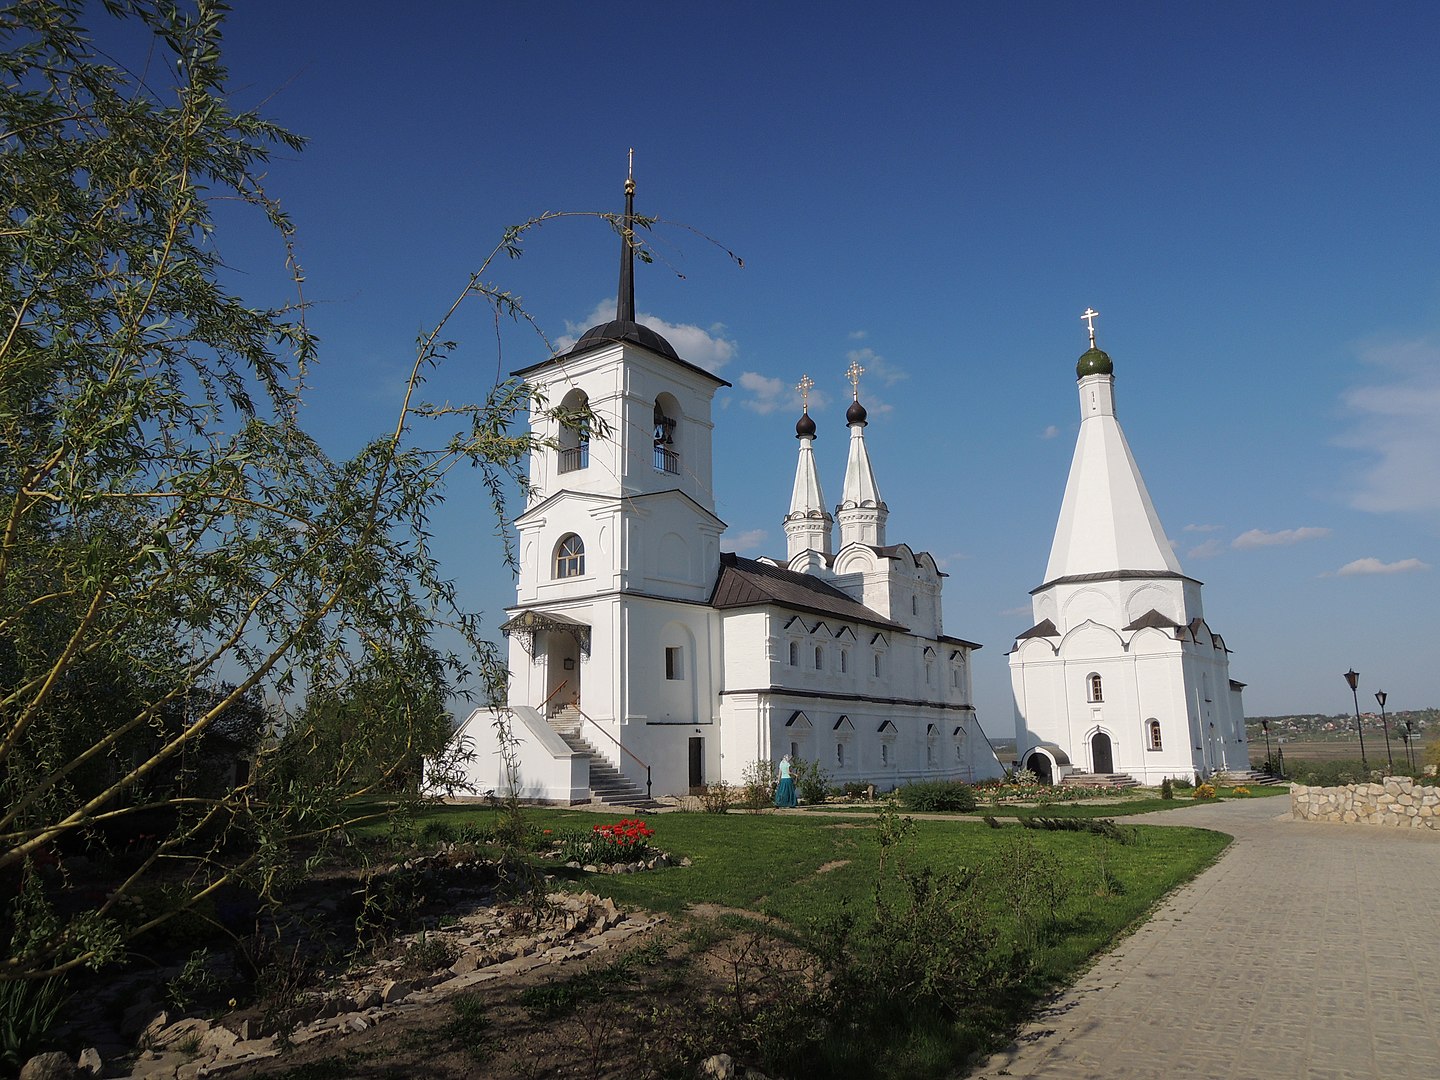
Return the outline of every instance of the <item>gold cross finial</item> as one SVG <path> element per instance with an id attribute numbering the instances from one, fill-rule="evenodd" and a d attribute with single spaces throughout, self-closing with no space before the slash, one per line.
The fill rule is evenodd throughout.
<path id="1" fill-rule="evenodd" d="M 802 397 L 802 411 L 808 414 L 808 394 L 815 384 L 808 374 L 804 374 L 796 387 Z"/>
<path id="2" fill-rule="evenodd" d="M 627 193 L 633 193 L 635 189 L 635 185 L 633 177 L 633 159 L 634 151 L 632 147 L 629 150 L 629 161 L 626 188 Z"/>
<path id="3" fill-rule="evenodd" d="M 858 384 L 860 376 L 864 373 L 865 369 L 859 364 L 858 360 L 852 360 L 846 372 L 846 376 L 852 384 L 854 400 L 858 401 Z"/>
<path id="4" fill-rule="evenodd" d="M 1082 320 L 1087 322 L 1089 337 L 1090 347 L 1095 349 L 1096 345 L 1095 331 L 1093 323 L 1094 319 L 1100 314 L 1092 308 L 1087 306 L 1086 311 L 1081 315 Z"/>

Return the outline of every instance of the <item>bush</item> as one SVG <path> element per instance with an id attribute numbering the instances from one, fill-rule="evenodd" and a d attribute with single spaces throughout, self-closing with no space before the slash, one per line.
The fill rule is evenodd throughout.
<path id="1" fill-rule="evenodd" d="M 924 812 L 943 811 L 968 811 L 976 809 L 977 803 L 974 788 L 960 781 L 916 781 L 901 787 L 898 792 L 900 802 L 907 810 Z"/>
<path id="2" fill-rule="evenodd" d="M 1170 777 L 1166 777 L 1162 781 L 1160 796 L 1162 800 L 1174 800 L 1174 785 Z"/>
<path id="3" fill-rule="evenodd" d="M 699 796 L 702 808 L 705 813 L 720 814 L 725 814 L 734 800 L 735 793 L 728 782 L 722 780 L 708 785 L 704 788 Z"/>
<path id="4" fill-rule="evenodd" d="M 765 759 L 753 761 L 746 766 L 742 774 L 743 789 L 742 800 L 744 807 L 753 811 L 757 811 L 773 804 L 776 788 L 778 784 L 778 771 L 775 762 Z"/>
<path id="5" fill-rule="evenodd" d="M 818 761 L 811 761 L 797 757 L 792 764 L 792 774 L 800 800 L 812 805 L 824 804 L 830 792 L 829 777 Z"/>
<path id="6" fill-rule="evenodd" d="M 1197 800 L 1212 800 L 1216 798 L 1217 794 L 1216 788 L 1212 785 L 1208 783 L 1202 783 L 1194 789 L 1193 798 Z"/>
<path id="7" fill-rule="evenodd" d="M 850 798 L 868 798 L 870 785 L 868 781 L 850 781 L 843 784 L 841 790 L 843 795 Z"/>
<path id="8" fill-rule="evenodd" d="M 1193 789 L 1194 785 L 1191 780 L 1180 777 L 1172 778 L 1172 785 L 1175 790 L 1189 790 Z"/>

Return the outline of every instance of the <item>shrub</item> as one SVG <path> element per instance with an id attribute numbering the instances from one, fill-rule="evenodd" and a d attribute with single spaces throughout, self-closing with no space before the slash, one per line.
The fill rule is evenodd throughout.
<path id="1" fill-rule="evenodd" d="M 870 785 L 868 781 L 849 781 L 842 784 L 842 792 L 844 796 L 852 798 L 865 798 L 869 796 L 869 791 Z"/>
<path id="2" fill-rule="evenodd" d="M 705 786 L 700 795 L 700 800 L 703 811 L 707 813 L 718 814 L 725 814 L 734 800 L 735 792 L 727 782 L 722 780 Z"/>
<path id="3" fill-rule="evenodd" d="M 799 797 L 805 803 L 814 805 L 824 803 L 829 795 L 830 787 L 829 782 L 830 778 L 819 762 L 796 758 L 792 764 L 792 773 Z"/>
<path id="4" fill-rule="evenodd" d="M 1194 789 L 1193 798 L 1199 800 L 1212 800 L 1216 798 L 1217 792 L 1214 785 L 1207 783 L 1202 783 Z"/>
<path id="5" fill-rule="evenodd" d="M 747 809 L 757 811 L 773 804 L 776 788 L 778 784 L 778 773 L 776 763 L 767 759 L 759 759 L 748 764 L 742 774 L 743 789 L 742 802 Z"/>
<path id="6" fill-rule="evenodd" d="M 1162 800 L 1174 800 L 1174 785 L 1170 777 L 1166 777 L 1162 780 L 1160 796 Z"/>
<path id="7" fill-rule="evenodd" d="M 924 812 L 943 811 L 968 811 L 976 809 L 977 803 L 974 789 L 965 783 L 957 781 L 916 781 L 901 787 L 898 792 L 900 802 L 907 810 Z"/>
<path id="8" fill-rule="evenodd" d="M 1194 786 L 1191 780 L 1180 777 L 1172 778 L 1172 785 L 1175 790 L 1191 790 Z"/>

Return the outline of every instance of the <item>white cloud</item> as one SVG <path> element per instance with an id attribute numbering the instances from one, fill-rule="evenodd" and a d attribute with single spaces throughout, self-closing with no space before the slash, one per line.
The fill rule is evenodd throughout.
<path id="1" fill-rule="evenodd" d="M 1302 527 L 1271 532 L 1255 529 L 1250 530 L 1236 537 L 1230 546 L 1237 549 L 1250 549 L 1271 546 L 1286 546 L 1310 540 L 1323 538 L 1330 535 L 1331 529 L 1323 527 Z"/>
<path id="2" fill-rule="evenodd" d="M 728 547 L 736 553 L 743 553 L 760 549 L 768 536 L 767 530 L 762 529 L 752 529 L 726 537 Z"/>
<path id="3" fill-rule="evenodd" d="M 1354 424 L 1337 442 L 1360 451 L 1372 460 L 1357 467 L 1349 502 L 1354 508 L 1371 512 L 1440 511 L 1440 342 L 1428 339 L 1372 344 L 1361 349 L 1361 360 L 1379 370 L 1375 381 L 1348 390 L 1341 396 Z"/>
<path id="4" fill-rule="evenodd" d="M 1001 610 L 997 614 L 1001 616 L 1012 616 L 1023 615 L 1029 617 L 1033 617 L 1033 608 L 1029 605 L 1022 606 Z"/>
<path id="5" fill-rule="evenodd" d="M 882 356 L 869 347 L 848 351 L 846 361 L 859 363 L 864 369 L 865 374 L 862 378 L 862 384 L 867 376 L 878 380 L 881 385 L 890 386 L 909 377 L 909 373 L 889 362 Z M 867 401 L 866 408 L 870 408 Z"/>
<path id="6" fill-rule="evenodd" d="M 1045 427 L 1040 437 L 1047 440 L 1059 436 L 1060 430 L 1058 426 L 1052 424 Z"/>
<path id="7" fill-rule="evenodd" d="M 1209 533 L 1223 530 L 1223 525 L 1213 524 L 1188 524 L 1183 527 L 1183 532 L 1192 532 Z"/>
<path id="8" fill-rule="evenodd" d="M 941 556 L 935 556 L 936 563 L 942 569 L 948 569 L 953 563 L 968 560 L 972 558 L 972 556 L 963 552 L 954 552 L 949 554 Z"/>
<path id="9" fill-rule="evenodd" d="M 782 379 L 763 375 L 757 372 L 745 371 L 736 379 L 738 387 L 750 395 L 740 400 L 742 406 L 762 415 L 767 415 L 783 407 L 791 407 L 798 417 L 802 407 L 802 400 L 797 388 Z M 811 388 L 809 395 L 809 404 L 812 412 L 823 410 L 830 404 L 831 396 L 816 388 Z"/>
<path id="10" fill-rule="evenodd" d="M 1215 538 L 1211 538 L 1190 549 L 1187 553 L 1187 558 L 1196 559 L 1203 559 L 1218 556 L 1226 547 L 1222 540 Z"/>
<path id="11" fill-rule="evenodd" d="M 746 371 L 741 373 L 737 381 L 740 388 L 751 395 L 741 400 L 741 404 L 762 415 L 766 415 L 777 410 L 794 392 L 781 379 L 768 377 L 755 372 Z"/>
<path id="12" fill-rule="evenodd" d="M 636 314 L 638 322 L 655 330 L 668 340 L 682 359 L 710 371 L 716 371 L 734 358 L 737 352 L 736 342 L 724 336 L 724 325 L 719 323 L 712 324 L 708 330 L 693 324 L 672 324 L 657 316 L 641 312 Z M 598 302 L 584 319 L 577 321 L 566 320 L 566 334 L 556 339 L 553 346 L 559 351 L 563 351 L 573 345 L 585 330 L 612 320 L 615 312 L 614 299 L 605 299 Z"/>
<path id="13" fill-rule="evenodd" d="M 1391 574 L 1428 570 L 1430 566 L 1417 558 L 1409 558 L 1390 563 L 1386 563 L 1375 557 L 1367 557 L 1352 561 L 1335 572 L 1339 576 Z"/>
<path id="14" fill-rule="evenodd" d="M 868 338 L 868 331 L 861 329 L 850 332 L 848 336 L 850 340 L 863 340 Z"/>

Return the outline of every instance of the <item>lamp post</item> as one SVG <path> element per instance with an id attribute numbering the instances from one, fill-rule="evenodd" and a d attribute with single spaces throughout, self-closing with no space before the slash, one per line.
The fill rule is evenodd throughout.
<path id="1" fill-rule="evenodd" d="M 1365 752 L 1363 736 L 1363 730 L 1358 709 L 1358 673 L 1352 668 L 1343 675 L 1352 691 L 1352 697 L 1354 701 L 1355 716 L 1359 735 L 1362 758 L 1362 767 L 1368 775 L 1368 759 Z"/>
<path id="2" fill-rule="evenodd" d="M 1268 720 L 1262 719 L 1262 729 L 1265 735 L 1267 752 L 1266 763 L 1268 769 L 1274 769 L 1274 764 L 1271 753 L 1268 725 Z"/>
<path id="3" fill-rule="evenodd" d="M 1385 705 L 1387 698 L 1386 692 L 1382 691 L 1376 691 L 1376 698 L 1380 706 L 1382 714 L 1382 730 L 1384 734 L 1387 750 L 1387 760 L 1389 764 L 1389 770 L 1393 775 L 1393 758 L 1388 737 L 1388 725 L 1386 720 Z"/>
<path id="4" fill-rule="evenodd" d="M 1407 760 L 1412 773 L 1416 771 L 1416 766 L 1412 748 L 1413 742 L 1413 728 L 1411 720 L 1407 717 L 1405 721 L 1406 728 L 1405 739 L 1407 755 Z"/>

